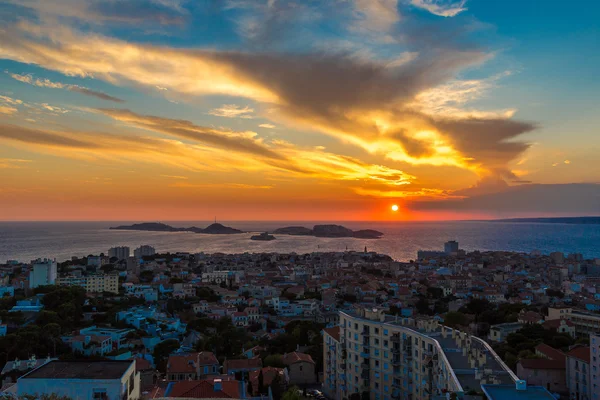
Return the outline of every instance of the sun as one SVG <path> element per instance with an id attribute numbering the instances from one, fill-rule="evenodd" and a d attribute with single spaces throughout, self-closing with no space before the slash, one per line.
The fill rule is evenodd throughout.
<path id="1" fill-rule="evenodd" d="M 396 212 L 396 210 L 397 212 L 399 208 L 398 205 L 395 204 L 391 206 L 392 211 Z"/>

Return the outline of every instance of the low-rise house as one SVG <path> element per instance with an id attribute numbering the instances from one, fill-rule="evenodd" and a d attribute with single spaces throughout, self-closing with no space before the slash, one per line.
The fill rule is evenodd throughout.
<path id="1" fill-rule="evenodd" d="M 108 361 L 86 360 L 84 361 L 51 361 L 40 366 L 18 379 L 16 392 L 17 396 L 32 395 L 45 395 L 55 394 L 59 396 L 65 396 L 74 400 L 105 399 L 140 399 L 140 377 L 135 370 L 135 362 L 131 360 L 121 361 Z"/>
<path id="2" fill-rule="evenodd" d="M 165 398 L 175 398 L 198 399 L 208 398 L 213 399 L 241 399 L 246 398 L 246 390 L 244 382 L 240 382 L 235 380 L 228 380 L 216 379 L 210 380 L 197 380 L 174 382 L 169 384 L 164 394 Z"/>
<path id="3" fill-rule="evenodd" d="M 561 319 L 559 320 L 552 320 L 544 322 L 542 325 L 545 329 L 556 331 L 558 333 L 564 333 L 568 334 L 572 337 L 575 337 L 576 333 L 575 323 L 565 319 Z"/>
<path id="4" fill-rule="evenodd" d="M 66 336 L 62 337 L 63 342 L 64 342 L 70 346 L 73 352 L 81 354 L 85 356 L 90 356 L 94 355 L 101 356 L 105 356 L 113 350 L 113 344 L 111 336 L 99 335 L 76 335 L 74 336 Z"/>
<path id="5" fill-rule="evenodd" d="M 533 385 L 542 386 L 552 392 L 566 394 L 568 391 L 566 384 L 566 369 L 565 360 L 553 360 L 538 358 L 540 359 L 522 359 L 517 364 L 517 376 L 526 381 L 528 385 Z"/>
<path id="6" fill-rule="evenodd" d="M 289 380 L 290 384 L 311 384 L 316 382 L 315 367 L 315 363 L 310 355 L 298 352 L 286 353 L 282 358 L 283 362 L 288 369 Z"/>
<path id="7" fill-rule="evenodd" d="M 262 369 L 262 360 L 258 357 L 254 358 L 236 359 L 225 360 L 223 366 L 223 373 L 229 375 L 233 375 L 241 373 L 244 376 L 252 371 L 256 371 Z"/>
<path id="8" fill-rule="evenodd" d="M 243 327 L 245 327 L 249 325 L 249 318 L 247 313 L 245 312 L 236 312 L 231 315 L 232 322 L 234 326 Z"/>
<path id="9" fill-rule="evenodd" d="M 168 381 L 173 381 L 196 380 L 204 378 L 211 375 L 218 375 L 220 368 L 219 363 L 213 352 L 203 352 L 184 354 L 173 354 L 169 356 L 167 367 L 166 376 Z"/>
<path id="10" fill-rule="evenodd" d="M 523 323 L 515 322 L 517 323 L 506 323 L 494 325 L 490 326 L 489 339 L 492 341 L 497 342 L 501 342 L 505 341 L 507 336 L 512 333 L 514 333 L 523 328 Z"/>

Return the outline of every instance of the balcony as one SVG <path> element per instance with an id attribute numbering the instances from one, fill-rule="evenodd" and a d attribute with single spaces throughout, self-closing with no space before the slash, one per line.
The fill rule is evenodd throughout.
<path id="1" fill-rule="evenodd" d="M 391 338 L 391 342 L 394 343 L 398 343 L 398 345 L 401 341 L 401 339 L 399 335 L 392 335 Z"/>
<path id="2" fill-rule="evenodd" d="M 391 353 L 394 354 L 400 354 L 400 347 L 396 346 L 394 346 L 393 348 L 392 346 Z"/>
<path id="3" fill-rule="evenodd" d="M 370 358 L 370 354 L 368 350 L 364 350 L 364 351 L 360 353 L 360 357 L 365 358 Z"/>
<path id="4" fill-rule="evenodd" d="M 394 380 L 392 384 L 393 389 L 394 388 L 398 388 L 399 390 L 402 386 L 402 382 L 399 380 Z"/>
<path id="5" fill-rule="evenodd" d="M 362 363 L 361 366 L 361 368 L 364 370 L 368 370 L 366 371 L 370 370 L 370 364 L 365 362 L 366 363 Z"/>
<path id="6" fill-rule="evenodd" d="M 368 330 L 364 330 L 361 332 L 361 336 L 362 335 L 365 337 L 370 337 L 370 331 Z"/>
<path id="7" fill-rule="evenodd" d="M 402 362 L 400 357 L 394 356 L 392 359 L 392 365 L 400 365 Z"/>
<path id="8" fill-rule="evenodd" d="M 346 363 L 344 362 L 342 362 L 339 366 L 340 369 L 342 370 L 346 370 Z"/>
<path id="9" fill-rule="evenodd" d="M 367 370 L 363 370 L 361 373 L 361 378 L 367 380 L 370 378 L 370 372 Z"/>

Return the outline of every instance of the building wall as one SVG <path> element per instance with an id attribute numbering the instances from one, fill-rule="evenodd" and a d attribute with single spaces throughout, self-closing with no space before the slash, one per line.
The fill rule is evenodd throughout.
<path id="1" fill-rule="evenodd" d="M 100 390 L 106 390 L 107 400 L 120 400 L 125 399 L 132 400 L 136 400 L 140 398 L 140 375 L 135 373 L 135 363 L 133 363 L 121 379 L 91 379 L 87 380 L 79 379 L 44 379 L 38 378 L 32 379 L 22 378 L 18 380 L 17 391 L 17 395 L 34 394 L 50 394 L 54 393 L 61 396 L 66 396 L 74 400 L 90 400 L 95 399 L 94 394 Z M 126 390 L 128 392 L 127 397 L 123 396 Z"/>
<path id="2" fill-rule="evenodd" d="M 55 283 L 57 276 L 57 266 L 56 262 L 49 260 L 45 260 L 42 262 L 38 262 L 33 265 L 30 272 L 29 281 L 29 288 L 33 289 L 39 286 L 46 285 L 51 285 Z"/>
<path id="3" fill-rule="evenodd" d="M 307 362 L 297 362 L 288 366 L 288 371 L 290 382 L 290 384 L 310 384 L 316 382 L 315 369 L 314 364 Z"/>
<path id="4" fill-rule="evenodd" d="M 517 365 L 517 376 L 526 381 L 528 385 L 542 386 L 551 392 L 556 392 L 565 393 L 569 391 L 566 385 L 566 373 L 565 369 L 530 369 L 524 368 L 519 362 Z"/>
<path id="5" fill-rule="evenodd" d="M 569 391 L 569 399 L 574 400 L 591 400 L 590 369 L 590 365 L 579 359 L 567 356 L 566 376 L 566 380 Z"/>
<path id="6" fill-rule="evenodd" d="M 430 399 L 430 394 L 436 386 L 455 392 L 458 384 L 450 377 L 450 367 L 441 357 L 435 368 L 431 368 L 424 360 L 431 355 L 438 354 L 442 350 L 437 348 L 435 340 L 406 327 L 383 323 L 375 316 L 356 317 L 342 312 L 340 316 L 340 339 L 342 350 L 338 358 L 340 362 L 345 346 L 347 357 L 345 379 L 340 379 L 339 384 L 342 388 L 340 398 L 348 397 L 353 393 L 369 392 L 371 400 L 388 400 L 395 398 L 406 398 L 410 397 L 414 400 Z M 368 336 L 364 333 L 366 328 L 369 332 Z M 368 357 L 365 356 L 368 349 Z M 434 369 L 437 373 L 433 374 Z"/>
<path id="7" fill-rule="evenodd" d="M 590 381 L 592 397 L 592 400 L 600 400 L 600 334 L 591 334 L 590 337 Z"/>

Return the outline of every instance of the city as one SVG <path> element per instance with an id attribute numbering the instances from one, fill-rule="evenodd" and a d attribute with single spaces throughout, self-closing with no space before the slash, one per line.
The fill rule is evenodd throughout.
<path id="1" fill-rule="evenodd" d="M 224 254 L 158 253 L 148 244 L 132 250 L 125 246 L 108 249 L 107 253 L 61 262 L 43 258 L 26 263 L 10 260 L 0 266 L 1 300 L 0 348 L 4 349 L 2 396 L 55 394 L 69 398 L 117 399 L 199 398 L 282 399 L 292 390 L 303 396 L 333 399 L 505 399 L 526 392 L 530 399 L 570 398 L 591 400 L 597 396 L 600 331 L 600 259 L 585 260 L 580 254 L 492 252 L 464 252 L 456 241 L 448 241 L 440 251 L 422 250 L 411 262 L 400 262 L 368 250 L 331 253 L 291 254 L 262 253 Z"/>

